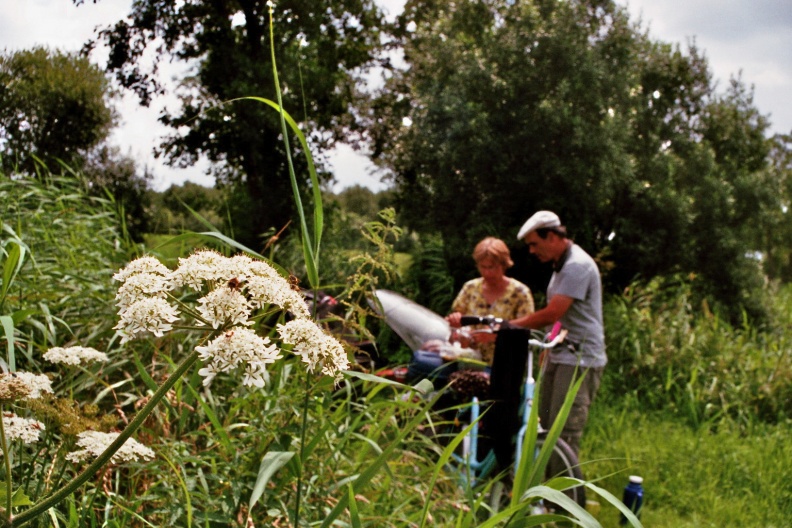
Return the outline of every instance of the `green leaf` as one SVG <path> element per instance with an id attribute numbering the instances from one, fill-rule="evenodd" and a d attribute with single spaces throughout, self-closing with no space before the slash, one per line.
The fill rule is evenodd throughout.
<path id="1" fill-rule="evenodd" d="M 351 522 L 353 528 L 361 528 L 362 526 L 359 516 L 358 509 L 353 486 L 348 484 L 349 505 Z"/>
<path id="2" fill-rule="evenodd" d="M 399 433 L 388 446 L 384 448 L 381 454 L 369 465 L 365 469 L 352 484 L 356 492 L 368 484 L 374 476 L 382 467 L 386 465 L 397 446 L 401 445 L 406 436 L 417 427 L 417 425 L 425 419 L 424 413 L 433 406 L 441 394 L 439 393 L 432 398 L 426 401 L 421 412 L 417 413 L 410 421 L 404 424 Z M 321 525 L 322 528 L 329 528 L 348 506 L 349 502 L 349 497 L 345 494 L 325 517 Z"/>
<path id="3" fill-rule="evenodd" d="M 11 503 L 13 507 L 28 506 L 32 505 L 33 503 L 28 496 L 27 496 L 22 488 L 17 488 L 12 495 L 12 501 Z M 0 504 L 5 504 L 7 496 L 6 490 L 5 486 L 0 489 Z"/>
<path id="4" fill-rule="evenodd" d="M 6 337 L 7 345 L 7 359 L 8 367 L 11 372 L 15 372 L 15 339 L 14 335 L 15 331 L 15 327 L 13 319 L 11 316 L 4 315 L 0 317 L 0 324 L 1 324 Z"/>
<path id="5" fill-rule="evenodd" d="M 269 452 L 265 454 L 260 465 L 257 478 L 253 488 L 249 502 L 249 510 L 252 510 L 255 505 L 263 494 L 266 486 L 272 476 L 291 459 L 296 454 L 293 452 L 285 452 L 279 451 L 277 452 Z"/>
<path id="6" fill-rule="evenodd" d="M 191 385 L 187 384 L 185 386 L 192 394 L 196 399 L 208 417 L 218 435 L 220 442 L 228 452 L 232 452 L 232 444 L 228 434 L 213 410 L 200 395 Z"/>
<path id="7" fill-rule="evenodd" d="M 306 270 L 310 285 L 314 288 L 318 288 L 319 284 L 318 267 L 318 257 L 323 226 L 323 219 L 322 198 L 319 183 L 314 164 L 307 140 L 295 121 L 280 104 L 264 98 L 250 96 L 241 98 L 254 100 L 268 105 L 279 112 L 284 123 L 283 135 L 286 148 L 295 203 L 300 217 L 303 248 Z M 306 158 L 314 196 L 314 227 L 313 232 L 314 244 L 311 243 L 311 235 L 308 231 L 303 207 L 297 186 L 285 126 L 287 122 L 299 140 Z M 277 79 L 277 73 L 273 55 L 273 73 L 276 84 L 276 90 L 280 100 L 280 89 Z"/>
<path id="8" fill-rule="evenodd" d="M 375 375 L 362 372 L 354 371 L 349 370 L 342 373 L 349 378 L 357 378 L 368 382 L 386 384 L 401 388 L 409 388 L 409 386 L 402 383 Z"/>
<path id="9" fill-rule="evenodd" d="M 589 482 L 584 485 L 596 493 L 618 509 L 628 520 L 635 528 L 643 528 L 642 524 L 632 511 L 619 499 L 607 490 Z"/>
<path id="10" fill-rule="evenodd" d="M 7 294 L 14 279 L 24 262 L 25 248 L 18 243 L 12 240 L 9 245 L 12 245 L 10 250 L 6 252 L 6 258 L 3 266 L 2 275 L 2 285 L 0 285 L 0 307 L 4 304 Z"/>

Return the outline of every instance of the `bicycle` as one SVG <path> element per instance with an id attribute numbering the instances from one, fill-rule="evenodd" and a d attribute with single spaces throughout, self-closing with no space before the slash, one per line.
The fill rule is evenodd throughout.
<path id="1" fill-rule="evenodd" d="M 483 324 L 489 327 L 483 332 L 498 332 L 495 356 L 491 372 L 490 407 L 484 417 L 486 425 L 494 430 L 493 423 L 497 423 L 499 429 L 503 428 L 502 420 L 514 418 L 510 414 L 516 415 L 520 425 L 515 434 L 513 421 L 493 442 L 493 446 L 479 460 L 479 446 L 481 438 L 481 403 L 475 396 L 470 405 L 470 422 L 473 426 L 462 442 L 462 453 L 453 455 L 454 460 L 462 467 L 460 471 L 465 485 L 474 485 L 479 481 L 492 475 L 496 468 L 506 466 L 505 460 L 508 455 L 514 460 L 509 465 L 512 478 L 519 465 L 523 450 L 523 443 L 529 430 L 537 380 L 533 376 L 535 350 L 549 350 L 562 343 L 567 331 L 556 328 L 544 339 L 538 339 L 528 330 L 510 330 L 506 333 L 497 331 L 505 321 L 491 316 L 463 316 L 461 325 L 466 326 Z M 551 476 L 562 476 L 583 481 L 583 476 L 577 456 L 567 443 L 558 436 L 547 459 L 548 467 L 557 468 Z M 493 516 L 507 504 L 509 490 L 501 478 L 490 487 L 489 507 Z M 586 508 L 585 487 L 580 484 L 564 490 L 566 495 L 581 507 Z M 548 438 L 548 431 L 536 423 L 535 457 L 539 454 Z M 513 435 L 516 439 L 513 452 L 508 453 Z M 516 373 L 518 363 L 523 363 L 525 370 Z M 521 384 L 513 383 L 519 377 Z M 498 401 L 499 396 L 506 401 Z M 505 381 L 508 387 L 501 386 Z M 519 346 L 524 341 L 525 347 Z M 507 334 L 509 338 L 501 338 Z"/>

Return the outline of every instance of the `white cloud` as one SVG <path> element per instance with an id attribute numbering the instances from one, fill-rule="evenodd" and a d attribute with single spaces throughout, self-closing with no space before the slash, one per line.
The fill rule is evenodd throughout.
<path id="1" fill-rule="evenodd" d="M 619 0 L 620 5 L 626 5 L 633 19 L 642 18 L 643 26 L 649 28 L 650 36 L 665 42 L 679 43 L 684 50 L 688 42 L 693 42 L 706 56 L 719 88 L 724 89 L 730 79 L 740 74 L 744 83 L 755 88 L 755 104 L 762 114 L 771 114 L 772 132 L 789 133 L 792 129 L 792 107 L 786 104 L 786 99 L 792 91 L 792 31 L 792 10 L 788 0 L 764 0 L 757 2 L 750 0 Z"/>

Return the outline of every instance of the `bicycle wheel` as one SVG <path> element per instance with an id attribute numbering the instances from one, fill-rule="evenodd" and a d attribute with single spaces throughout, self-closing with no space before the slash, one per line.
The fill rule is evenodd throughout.
<path id="1" fill-rule="evenodd" d="M 547 479 L 559 476 L 569 477 L 582 480 L 583 476 L 577 456 L 572 449 L 563 439 L 559 438 L 556 442 L 553 448 L 546 472 Z M 568 489 L 564 493 L 577 503 L 580 507 L 585 508 L 586 504 L 585 487 L 582 485 Z M 537 449 L 541 449 L 545 441 L 545 436 L 543 435 L 537 439 Z"/>

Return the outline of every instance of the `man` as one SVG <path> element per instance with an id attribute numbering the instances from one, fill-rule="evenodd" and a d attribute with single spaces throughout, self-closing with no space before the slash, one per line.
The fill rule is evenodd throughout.
<path id="1" fill-rule="evenodd" d="M 547 327 L 559 320 L 568 333 L 565 342 L 548 355 L 541 383 L 539 418 L 545 428 L 549 429 L 559 412 L 577 369 L 577 375 L 585 377 L 563 430 L 562 437 L 577 454 L 583 429 L 587 420 L 589 407 L 597 392 L 607 357 L 605 353 L 600 273 L 595 262 L 585 251 L 567 238 L 566 228 L 555 213 L 548 211 L 539 211 L 529 218 L 519 231 L 518 239 L 526 241 L 530 252 L 543 262 L 551 262 L 554 271 L 547 289 L 548 306 L 533 313 L 510 321 L 511 325 L 536 329 Z"/>

